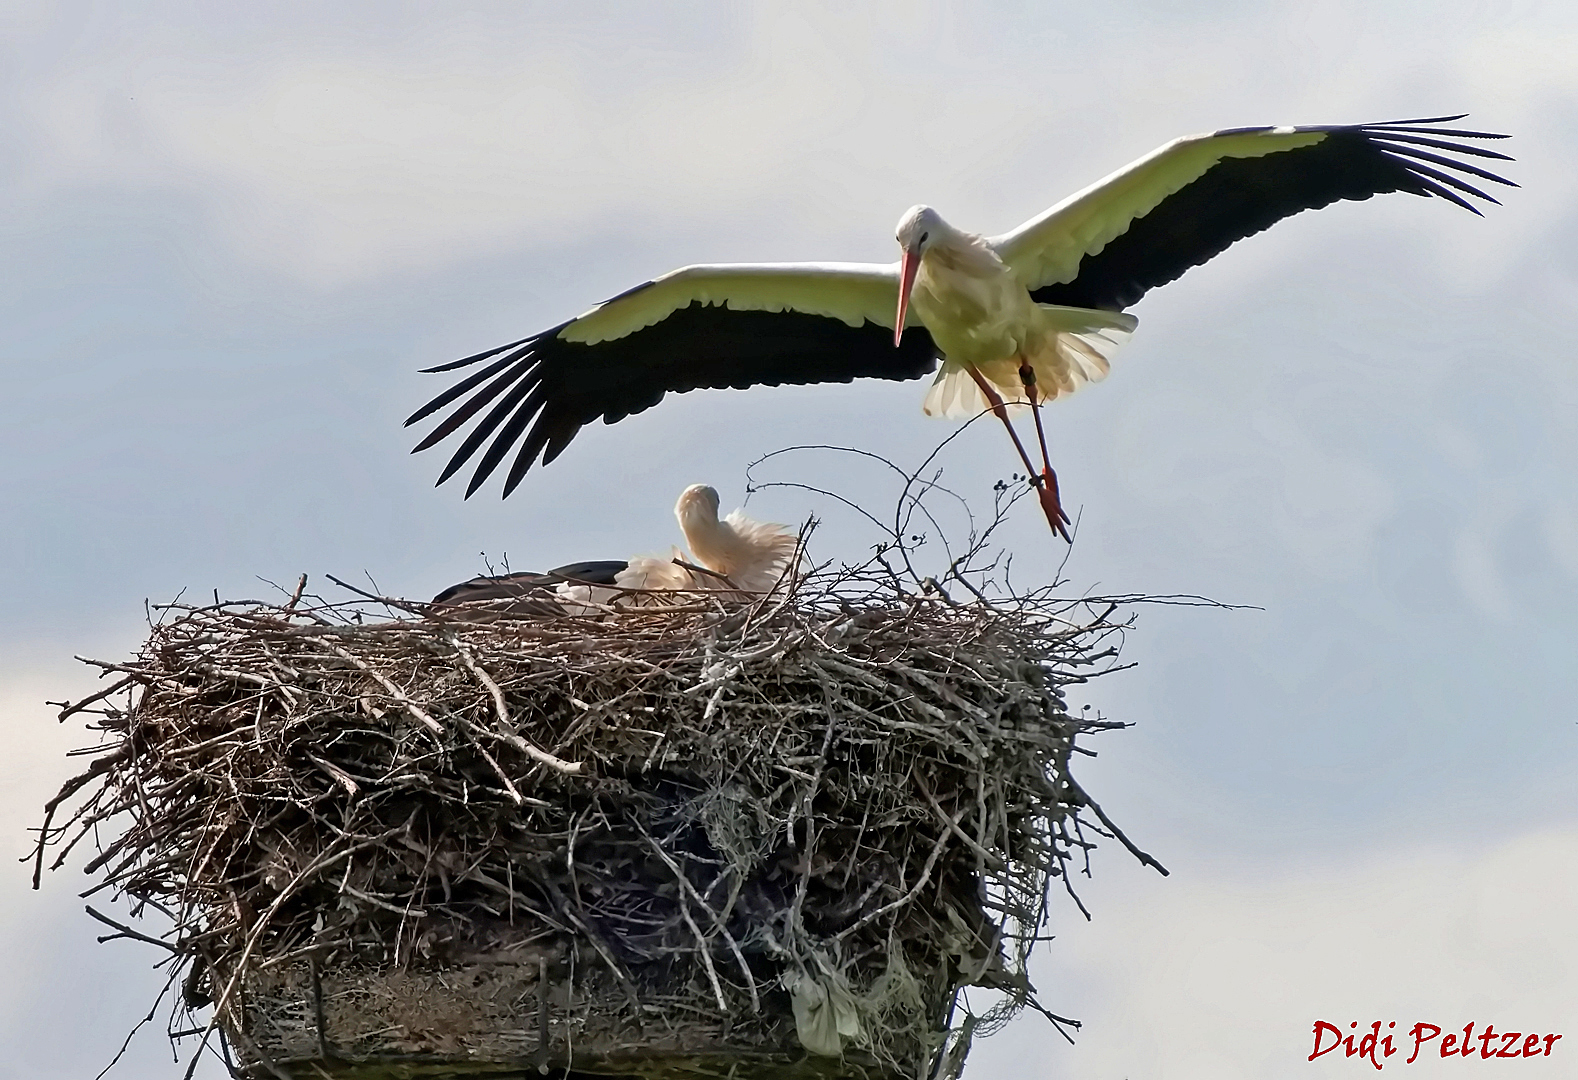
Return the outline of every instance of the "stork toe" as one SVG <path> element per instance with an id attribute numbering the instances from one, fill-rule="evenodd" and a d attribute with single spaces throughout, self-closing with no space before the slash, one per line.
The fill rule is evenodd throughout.
<path id="1" fill-rule="evenodd" d="M 1041 476 L 1035 478 L 1032 482 L 1036 489 L 1043 510 L 1054 532 L 1071 545 L 1072 539 L 1067 527 L 1072 522 L 1061 506 L 1058 484 L 1055 473 L 1048 467 Z"/>

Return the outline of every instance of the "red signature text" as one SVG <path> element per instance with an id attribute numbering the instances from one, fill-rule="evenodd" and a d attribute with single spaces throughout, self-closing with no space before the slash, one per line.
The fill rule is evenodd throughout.
<path id="1" fill-rule="evenodd" d="M 1347 1058 L 1359 1057 L 1379 1071 L 1394 1054 L 1411 1049 L 1403 1064 L 1410 1064 L 1433 1051 L 1442 1058 L 1508 1058 L 1549 1057 L 1561 1035 L 1496 1030 L 1493 1024 L 1486 1024 L 1476 1033 L 1476 1022 L 1466 1023 L 1460 1034 L 1429 1023 L 1417 1023 L 1400 1039 L 1402 1046 L 1394 1045 L 1396 1022 L 1386 1023 L 1387 1032 L 1382 1034 L 1382 1021 L 1373 1021 L 1367 1030 L 1361 1031 L 1357 1021 L 1351 1022 L 1347 1034 L 1337 1025 L 1318 1020 L 1313 1027 L 1314 1045 L 1308 1060 L 1313 1061 L 1340 1048 Z"/>

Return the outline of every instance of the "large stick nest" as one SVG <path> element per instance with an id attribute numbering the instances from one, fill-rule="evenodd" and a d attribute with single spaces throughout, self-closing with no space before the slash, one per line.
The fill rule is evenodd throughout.
<path id="1" fill-rule="evenodd" d="M 249 1074 L 289 1076 L 306 1060 L 355 1076 L 355 1063 L 398 1061 L 417 1072 L 549 1065 L 604 1074 L 751 1076 L 752 1062 L 780 1068 L 798 1058 L 806 1075 L 909 1076 L 957 1072 L 966 1044 L 1034 1000 L 1025 965 L 1048 922 L 1048 894 L 1112 825 L 1069 774 L 1078 736 L 1119 725 L 1065 708 L 1064 689 L 1116 664 L 1116 605 L 1032 597 L 965 603 L 848 571 L 813 575 L 784 594 L 742 605 L 717 598 L 594 619 L 395 619 L 369 603 L 258 602 L 166 609 L 135 661 L 98 664 L 116 683 L 65 711 L 93 713 L 106 738 L 90 768 L 47 807 L 75 806 L 67 824 L 45 823 L 37 858 L 59 843 L 56 867 L 83 836 L 112 837 L 87 866 L 98 885 L 170 917 L 165 943 L 188 1010 L 208 1006 Z M 988 986 L 993 1008 L 961 1021 L 957 990 Z"/>

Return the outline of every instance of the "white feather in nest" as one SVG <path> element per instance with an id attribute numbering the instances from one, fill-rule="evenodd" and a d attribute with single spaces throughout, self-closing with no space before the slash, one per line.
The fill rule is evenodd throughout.
<path id="1" fill-rule="evenodd" d="M 663 593 L 704 591 L 759 595 L 769 593 L 792 580 L 798 569 L 798 535 L 782 525 L 755 521 L 736 509 L 720 521 L 718 514 L 720 496 L 713 487 L 697 484 L 687 488 L 676 503 L 675 513 L 690 549 L 689 555 L 675 547 L 670 557 L 636 556 L 615 577 L 613 586 L 564 583 L 555 592 L 570 614 L 591 614 L 606 606 L 652 606 L 674 602 Z"/>

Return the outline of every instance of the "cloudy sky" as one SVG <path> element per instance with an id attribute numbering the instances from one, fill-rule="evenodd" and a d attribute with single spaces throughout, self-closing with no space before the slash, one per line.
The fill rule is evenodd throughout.
<path id="1" fill-rule="evenodd" d="M 0 372 L 0 715 L 11 749 L 0 764 L 0 836 L 17 857 L 85 734 L 42 703 L 92 690 L 73 653 L 119 659 L 140 643 L 145 598 L 259 595 L 301 573 L 360 577 L 419 598 L 504 558 L 519 568 L 668 548 L 677 491 L 704 480 L 740 503 L 748 461 L 791 442 L 849 443 L 914 464 L 950 429 L 921 416 L 919 383 L 687 394 L 615 427 L 594 427 L 508 501 L 432 486 L 441 458 L 411 455 L 402 419 L 443 384 L 416 369 L 524 335 L 677 264 L 733 260 L 893 260 L 892 222 L 923 200 L 963 227 L 997 233 L 1173 136 L 1229 125 L 1366 121 L 1471 110 L 1473 125 L 1512 133 L 1518 189 L 1480 219 L 1441 201 L 1392 196 L 1289 220 L 1148 297 L 1111 377 L 1049 413 L 1062 480 L 1081 527 L 1063 572 L 1071 591 L 1198 593 L 1254 609 L 1142 608 L 1124 655 L 1138 665 L 1075 696 L 1135 727 L 1101 737 L 1085 786 L 1173 875 L 1165 879 L 1104 848 L 1084 892 L 1093 922 L 1062 904 L 1036 978 L 1049 1007 L 1086 1022 L 1074 1048 L 1032 1017 L 978 1048 L 970 1075 L 1019 1080 L 1357 1075 L 1340 1054 L 1307 1063 L 1315 1020 L 1565 1033 L 1552 1058 L 1511 1067 L 1530 1077 L 1573 1076 L 1578 1039 L 1578 816 L 1571 797 L 1578 758 L 1578 365 L 1567 342 L 1578 284 L 1578 11 L 1559 2 L 809 4 L 74 4 L 0 0 Z M 0 1076 L 80 1078 L 98 1071 L 160 985 L 146 947 L 99 944 L 80 904 L 80 862 L 29 893 L 21 866 L 0 880 Z M 790 522 L 823 513 L 819 556 L 856 555 L 872 539 L 811 496 L 778 488 L 752 496 L 752 515 Z M 982 501 L 1013 463 L 1000 433 L 977 424 L 944 457 L 950 484 Z M 821 483 L 877 506 L 893 497 L 881 477 L 808 456 L 776 463 L 771 478 Z M 1028 502 L 1005 534 L 1023 581 L 1050 581 L 1062 557 Z M 118 1076 L 171 1077 L 169 1048 L 156 1031 L 135 1044 Z M 1448 1064 L 1429 1057 L 1390 1070 L 1431 1078 Z"/>

